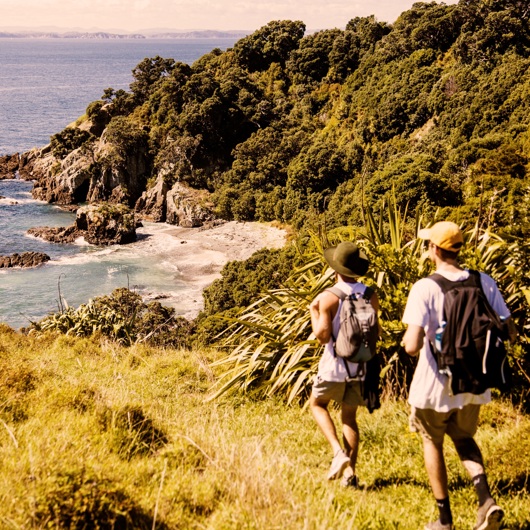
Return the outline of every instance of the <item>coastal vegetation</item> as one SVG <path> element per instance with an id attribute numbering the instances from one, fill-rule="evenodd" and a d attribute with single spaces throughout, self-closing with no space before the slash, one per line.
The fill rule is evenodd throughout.
<path id="1" fill-rule="evenodd" d="M 371 17 L 350 19 L 345 28 L 306 34 L 302 21 L 272 21 L 224 52 L 216 48 L 191 65 L 160 57 L 146 58 L 135 67 L 130 91 L 108 88 L 76 123 L 53 136 L 48 149 L 21 156 L 21 172 L 38 176 L 37 196 L 56 202 L 92 202 L 107 210 L 183 223 L 176 210 L 186 210 L 188 226 L 205 219 L 276 222 L 291 228 L 291 243 L 282 250 L 262 250 L 244 262 L 230 262 L 204 294 L 204 309 L 194 321 L 183 320 L 158 302 L 146 303 L 134 292 L 124 288 L 74 309 L 61 304 L 60 311 L 18 333 L 0 327 L 0 449 L 3 455 L 0 522 L 12 528 L 416 528 L 433 516 L 418 438 L 407 434 L 405 398 L 414 362 L 399 348 L 402 312 L 411 284 L 431 271 L 417 236 L 417 229 L 441 218 L 457 221 L 465 231 L 464 265 L 486 271 L 496 280 L 510 308 L 520 339 L 509 347 L 514 376 L 512 390 L 485 410 L 478 439 L 484 450 L 495 496 L 506 511 L 508 528 L 530 528 L 528 444 L 530 439 L 530 244 L 530 128 L 530 9 L 520 0 L 461 0 L 458 4 L 416 3 L 390 26 Z M 322 258 L 322 248 L 346 240 L 357 240 L 372 261 L 365 281 L 377 290 L 381 303 L 382 409 L 360 417 L 362 440 L 359 473 L 367 488 L 350 493 L 322 480 L 329 454 L 304 405 L 322 348 L 311 335 L 308 303 L 333 280 Z M 471 527 L 474 515 L 467 480 L 450 447 L 450 469 L 457 527 Z M 198 191 L 200 202 L 178 206 L 185 189 Z"/>

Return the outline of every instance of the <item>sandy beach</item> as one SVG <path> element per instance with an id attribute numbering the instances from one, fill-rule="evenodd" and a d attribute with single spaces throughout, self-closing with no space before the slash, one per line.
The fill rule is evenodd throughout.
<path id="1" fill-rule="evenodd" d="M 132 244 L 134 251 L 144 254 L 155 255 L 173 269 L 180 284 L 178 290 L 174 290 L 174 286 L 169 285 L 166 293 L 153 293 L 153 297 L 159 300 L 164 305 L 175 307 L 180 315 L 193 319 L 203 307 L 202 290 L 216 279 L 221 277 L 220 272 L 223 266 L 230 261 L 247 259 L 255 252 L 263 248 L 282 248 L 286 242 L 286 231 L 263 223 L 230 221 L 211 228 L 183 228 L 161 223 L 147 223 L 137 230 L 138 241 Z"/>

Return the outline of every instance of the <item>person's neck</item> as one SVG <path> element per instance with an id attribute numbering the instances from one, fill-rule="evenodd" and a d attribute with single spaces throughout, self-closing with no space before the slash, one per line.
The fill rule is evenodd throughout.
<path id="1" fill-rule="evenodd" d="M 355 278 L 351 277 L 344 276 L 339 274 L 337 274 L 337 281 L 342 281 L 346 283 L 350 283 L 353 284 L 357 283 L 357 280 Z"/>
<path id="2" fill-rule="evenodd" d="M 436 272 L 455 272 L 462 271 L 463 269 L 458 263 L 456 260 L 446 261 L 440 260 L 436 260 Z"/>

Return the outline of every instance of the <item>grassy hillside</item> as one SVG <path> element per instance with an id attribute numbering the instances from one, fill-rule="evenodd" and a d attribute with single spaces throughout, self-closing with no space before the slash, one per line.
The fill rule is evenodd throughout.
<path id="1" fill-rule="evenodd" d="M 73 528 L 196 529 L 416 529 L 436 515 L 423 466 L 420 439 L 408 432 L 406 403 L 389 401 L 371 416 L 362 410 L 359 420 L 362 438 L 358 472 L 366 489 L 352 492 L 324 479 L 332 455 L 307 410 L 287 406 L 277 399 L 254 401 L 242 395 L 212 402 L 207 400 L 209 389 L 218 376 L 208 364 L 218 356 L 214 351 L 191 351 L 150 348 L 138 345 L 125 348 L 98 337 L 78 339 L 62 335 L 23 336 L 0 326 L 0 528 L 9 529 Z M 530 529 L 530 462 L 530 419 L 513 406 L 498 400 L 484 409 L 478 439 L 484 452 L 493 491 L 506 512 L 506 528 Z M 456 527 L 469 529 L 475 521 L 475 496 L 450 444 L 447 448 Z"/>

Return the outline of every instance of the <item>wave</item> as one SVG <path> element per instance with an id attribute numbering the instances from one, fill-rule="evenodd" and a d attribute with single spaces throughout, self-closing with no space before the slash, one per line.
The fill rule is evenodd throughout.
<path id="1" fill-rule="evenodd" d="M 48 264 L 53 265 L 80 265 L 95 262 L 99 262 L 103 258 L 110 256 L 116 253 L 119 250 L 113 247 L 109 247 L 104 249 L 91 252 L 82 252 L 77 254 L 66 256 L 62 256 L 48 262 Z"/>

